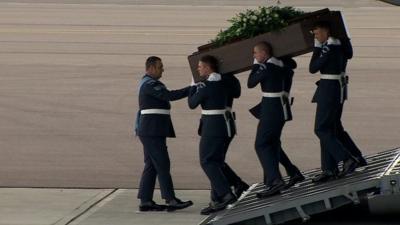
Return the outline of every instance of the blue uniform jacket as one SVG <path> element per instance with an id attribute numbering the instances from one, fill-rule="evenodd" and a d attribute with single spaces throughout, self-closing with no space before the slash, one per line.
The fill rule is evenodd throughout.
<path id="1" fill-rule="evenodd" d="M 171 109 L 170 101 L 178 100 L 188 96 L 190 87 L 185 88 L 177 90 L 168 90 L 162 82 L 147 75 L 144 75 L 143 79 L 147 78 L 140 88 L 139 93 L 139 106 L 140 110 L 147 109 Z M 137 135 L 140 136 L 151 136 L 172 137 L 176 137 L 170 115 L 156 114 L 146 114 L 144 115 L 140 115 L 138 122 Z"/>
<path id="2" fill-rule="evenodd" d="M 290 90 L 292 82 L 293 72 L 289 67 L 285 66 L 282 60 L 272 57 L 266 62 L 262 64 L 254 64 L 251 72 L 249 76 L 247 84 L 248 88 L 253 88 L 260 83 L 262 92 L 280 92 Z M 270 98 L 262 97 L 261 103 L 249 110 L 257 118 L 262 120 L 266 119 L 279 120 L 285 121 L 282 105 L 281 98 Z M 291 61 L 291 66 L 295 65 L 295 61 Z"/>
<path id="3" fill-rule="evenodd" d="M 203 84 L 191 87 L 190 93 L 188 99 L 188 104 L 191 109 L 195 109 L 200 105 L 203 110 L 222 110 L 226 109 L 226 102 L 227 96 L 225 91 L 224 84 L 222 80 L 216 81 L 210 81 L 206 80 Z M 203 137 L 228 137 L 226 121 L 223 115 L 202 115 L 200 120 L 200 124 L 198 130 L 198 134 Z"/>
<path id="4" fill-rule="evenodd" d="M 341 40 L 330 37 L 327 42 L 319 46 L 314 47 L 313 54 L 310 62 L 309 69 L 310 73 L 314 74 L 318 72 L 318 71 L 322 74 L 338 75 L 338 76 L 346 70 L 347 62 L 348 59 L 352 58 L 353 52 L 350 40 L 346 39 Z M 336 80 L 331 80 L 321 79 L 316 83 L 318 87 L 317 88 L 312 100 L 312 102 L 325 103 L 327 104 L 338 103 L 340 102 L 340 83 Z"/>

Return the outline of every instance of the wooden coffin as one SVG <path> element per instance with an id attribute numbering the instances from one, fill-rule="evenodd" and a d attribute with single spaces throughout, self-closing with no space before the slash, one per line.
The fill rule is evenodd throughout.
<path id="1" fill-rule="evenodd" d="M 253 62 L 253 48 L 258 42 L 265 41 L 271 43 L 273 48 L 275 57 L 289 56 L 293 57 L 307 53 L 313 50 L 314 40 L 311 30 L 314 23 L 320 20 L 329 21 L 333 25 L 332 36 L 340 38 L 348 36 L 343 18 L 339 11 L 329 11 L 329 9 L 324 9 L 318 11 L 306 14 L 291 21 L 289 26 L 281 30 L 274 32 L 270 32 L 248 39 L 237 41 L 217 48 L 213 48 L 212 44 L 205 45 L 198 47 L 199 51 L 192 54 L 188 58 L 193 77 L 196 82 L 201 80 L 197 70 L 198 63 L 201 57 L 205 55 L 211 55 L 215 57 L 219 60 L 219 69 L 221 74 L 230 73 L 238 73 L 251 69 Z"/>

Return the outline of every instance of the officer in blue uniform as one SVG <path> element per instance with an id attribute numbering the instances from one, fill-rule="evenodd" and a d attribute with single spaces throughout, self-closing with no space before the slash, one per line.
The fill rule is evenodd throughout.
<path id="1" fill-rule="evenodd" d="M 264 182 L 267 190 L 257 193 L 257 197 L 263 198 L 274 195 L 298 182 L 304 180 L 304 176 L 300 172 L 297 167 L 292 164 L 282 149 L 280 138 L 283 127 L 286 121 L 291 120 L 290 104 L 288 96 L 290 91 L 293 74 L 293 70 L 296 66 L 294 61 L 289 59 L 285 60 L 286 64 L 281 60 L 273 57 L 272 47 L 269 43 L 264 42 L 257 44 L 254 48 L 254 53 L 255 63 L 249 76 L 247 84 L 249 88 L 253 88 L 260 83 L 263 93 L 263 97 L 260 104 L 250 110 L 259 120 L 255 144 L 256 152 L 263 168 L 264 172 Z M 288 185 L 283 181 L 279 168 L 279 161 L 283 164 L 291 178 Z"/>
<path id="2" fill-rule="evenodd" d="M 315 123 L 315 132 L 320 140 L 321 152 L 321 165 L 322 173 L 316 176 L 312 182 L 324 182 L 350 174 L 358 167 L 367 164 L 361 153 L 349 136 L 344 130 L 340 120 L 343 108 L 343 104 L 347 97 L 347 83 L 348 79 L 345 73 L 347 62 L 352 56 L 352 48 L 349 40 L 344 40 L 344 45 L 340 40 L 330 36 L 330 23 L 322 21 L 314 25 L 313 31 L 315 38 L 315 45 L 309 67 L 310 73 L 321 72 L 320 79 L 317 83 L 317 88 L 312 101 L 317 103 L 317 107 Z M 343 167 L 342 171 L 338 171 L 338 163 L 343 161 Z"/>
<path id="3" fill-rule="evenodd" d="M 201 105 L 202 111 L 198 133 L 201 137 L 200 142 L 200 165 L 210 181 L 212 193 L 210 205 L 201 211 L 201 214 L 207 214 L 225 209 L 227 205 L 232 203 L 237 200 L 236 196 L 232 193 L 229 183 L 223 171 L 227 138 L 232 136 L 226 108 L 227 93 L 225 93 L 224 85 L 220 74 L 216 73 L 218 70 L 218 60 L 212 56 L 206 55 L 201 58 L 198 67 L 199 74 L 206 80 L 195 85 L 191 88 L 188 100 L 189 108 L 194 109 Z"/>
<path id="4" fill-rule="evenodd" d="M 194 204 L 190 201 L 182 201 L 175 196 L 172 179 L 170 173 L 170 161 L 167 149 L 166 141 L 166 137 L 175 137 L 175 134 L 170 115 L 170 101 L 178 100 L 187 97 L 189 93 L 190 87 L 171 91 L 159 80 L 164 70 L 160 57 L 152 56 L 146 60 L 146 72 L 139 85 L 139 108 L 136 124 L 136 133 L 139 137 L 144 147 L 144 159 L 145 165 L 141 179 L 138 197 L 141 201 L 139 208 L 140 211 L 164 211 L 162 210 L 172 211 L 188 207 Z M 157 175 L 159 181 L 162 198 L 166 200 L 166 205 L 160 205 L 155 203 L 152 199 Z"/>

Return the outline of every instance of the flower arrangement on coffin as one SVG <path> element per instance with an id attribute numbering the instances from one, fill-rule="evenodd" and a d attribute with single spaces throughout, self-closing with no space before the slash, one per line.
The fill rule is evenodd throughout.
<path id="1" fill-rule="evenodd" d="M 225 30 L 221 30 L 217 35 L 215 39 L 211 40 L 212 46 L 217 47 L 239 40 L 250 38 L 265 33 L 273 31 L 277 31 L 283 28 L 288 26 L 290 21 L 304 14 L 304 12 L 296 9 L 292 7 L 287 7 L 271 6 L 269 7 L 259 7 L 256 9 L 249 9 L 236 15 L 236 16 L 228 20 L 231 24 L 231 26 Z"/>

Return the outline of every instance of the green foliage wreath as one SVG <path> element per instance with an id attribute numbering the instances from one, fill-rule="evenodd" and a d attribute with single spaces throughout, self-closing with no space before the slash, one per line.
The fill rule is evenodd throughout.
<path id="1" fill-rule="evenodd" d="M 210 41 L 216 46 L 221 46 L 228 43 L 238 40 L 250 38 L 267 32 L 276 31 L 288 26 L 290 20 L 295 18 L 304 14 L 304 12 L 296 9 L 292 7 L 287 7 L 271 6 L 269 7 L 259 7 L 256 9 L 249 9 L 236 15 L 236 16 L 227 21 L 233 24 L 225 30 L 219 32 L 216 38 Z"/>

